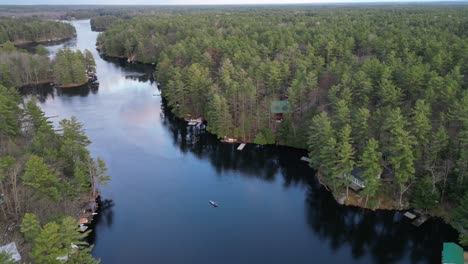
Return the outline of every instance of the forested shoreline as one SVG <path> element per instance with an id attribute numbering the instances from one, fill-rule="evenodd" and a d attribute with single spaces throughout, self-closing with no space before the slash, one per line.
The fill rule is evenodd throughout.
<path id="1" fill-rule="evenodd" d="M 60 121 L 58 127 L 54 127 L 49 119 L 36 104 L 34 98 L 22 98 L 16 89 L 21 87 L 46 83 L 54 83 L 59 87 L 72 87 L 85 84 L 95 76 L 95 61 L 90 51 L 85 50 L 84 55 L 80 50 L 60 49 L 51 61 L 46 48 L 39 45 L 29 51 L 15 47 L 14 42 L 18 43 L 18 34 L 8 28 L 0 26 L 0 31 L 5 30 L 10 34 L 8 38 L 0 38 L 0 202 L 0 226 L 5 227 L 1 230 L 0 245 L 15 242 L 26 264 L 32 261 L 36 263 L 100 263 L 90 255 L 92 247 L 87 244 L 85 239 L 90 231 L 83 232 L 79 227 L 78 219 L 88 219 L 89 212 L 83 211 L 84 205 L 95 203 L 99 186 L 105 184 L 109 178 L 106 173 L 104 160 L 92 158 L 86 147 L 91 143 L 84 132 L 83 125 L 74 117 Z M 62 25 L 70 32 L 75 32 L 74 27 L 65 23 L 48 21 L 38 21 L 32 18 L 24 18 L 20 21 L 27 21 L 27 26 L 19 24 L 18 29 L 27 41 L 36 42 L 44 37 L 61 36 Z M 0 263 L 15 263 L 3 252 L 0 256 Z M 31 38 L 30 32 L 43 32 Z M 28 31 L 24 27 L 29 29 L 34 25 L 34 30 Z M 1 19 L 0 25 L 5 21 Z"/>
<path id="2" fill-rule="evenodd" d="M 77 227 L 82 204 L 95 200 L 95 188 L 106 183 L 108 179 L 105 163 L 100 159 L 93 159 L 86 147 L 91 143 L 83 131 L 83 125 L 74 117 L 60 121 L 59 125 L 56 129 L 37 105 L 34 99 L 26 101 L 18 94 L 15 88 L 7 88 L 0 84 L 0 109 L 2 121 L 0 128 L 0 191 L 2 193 L 0 223 L 5 229 L 0 242 L 5 243 L 16 242 L 25 260 L 32 260 L 36 263 L 57 263 L 59 257 L 68 256 L 67 263 L 98 263 L 90 254 L 91 249 L 83 239 L 89 232 L 81 233 Z M 6 259 L 6 255 L 0 255 L 0 259 Z M 69 247 L 73 243 L 76 247 Z"/>
<path id="3" fill-rule="evenodd" d="M 9 41 L 17 45 L 22 45 L 36 43 L 36 44 L 61 41 L 70 39 L 76 36 L 75 28 L 71 24 L 56 21 L 44 20 L 29 17 L 11 18 L 0 17 L 0 44 Z"/>
<path id="4" fill-rule="evenodd" d="M 29 52 L 15 47 L 12 42 L 6 42 L 0 45 L 0 84 L 9 87 L 21 87 L 35 85 L 52 83 L 59 87 L 66 88 L 81 86 L 96 80 L 96 74 L 94 57 L 88 49 L 83 52 L 79 50 L 75 51 L 68 49 L 62 49 L 58 51 L 54 59 L 50 60 L 47 49 L 42 46 L 37 46 L 34 53 Z"/>
<path id="5" fill-rule="evenodd" d="M 104 54 L 145 63 L 157 63 L 156 77 L 162 86 L 162 92 L 173 112 L 180 117 L 204 117 L 208 123 L 208 130 L 220 137 L 236 138 L 241 141 L 268 144 L 274 143 L 308 149 L 312 167 L 318 170 L 321 183 L 332 189 L 336 197 L 344 197 L 348 203 L 374 208 L 404 208 L 413 207 L 442 216 L 460 231 L 466 245 L 468 191 L 467 169 L 468 165 L 468 22 L 466 6 L 405 7 L 376 8 L 311 8 L 286 10 L 262 8 L 240 12 L 232 11 L 185 15 L 135 18 L 111 27 L 99 36 L 98 45 Z M 357 167 L 360 171 L 360 177 L 366 187 L 360 193 L 357 201 L 348 189 L 352 173 Z M 286 102 L 290 110 L 279 115 L 273 112 L 272 105 L 275 101 Z"/>

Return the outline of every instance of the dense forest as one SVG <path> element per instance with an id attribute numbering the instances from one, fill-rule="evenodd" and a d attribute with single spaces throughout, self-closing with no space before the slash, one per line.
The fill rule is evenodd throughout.
<path id="1" fill-rule="evenodd" d="M 66 49 L 59 50 L 53 60 L 49 60 L 48 51 L 42 46 L 37 46 L 34 53 L 16 48 L 11 42 L 0 44 L 0 84 L 9 87 L 18 87 L 48 83 L 55 83 L 60 87 L 71 87 L 83 85 L 95 79 L 95 63 L 94 58 L 89 50 L 85 50 L 84 53 L 79 50 L 73 51 Z"/>
<path id="2" fill-rule="evenodd" d="M 52 74 L 47 50 L 42 46 L 37 46 L 35 54 L 22 50 L 18 49 L 10 42 L 6 42 L 0 45 L 0 83 L 7 87 L 19 87 L 27 85 L 34 85 L 53 82 L 53 78 Z"/>
<path id="3" fill-rule="evenodd" d="M 112 26 L 120 22 L 121 22 L 122 19 L 116 16 L 106 15 L 104 16 L 97 16 L 93 17 L 90 21 L 91 27 L 93 31 L 104 31 L 111 27 Z"/>
<path id="4" fill-rule="evenodd" d="M 4 227 L 0 243 L 15 241 L 20 248 L 24 257 L 38 263 L 64 263 L 56 258 L 67 256 L 67 263 L 97 263 L 89 253 L 91 249 L 82 239 L 89 233 L 80 233 L 78 229 L 78 218 L 82 204 L 92 200 L 97 186 L 105 184 L 108 179 L 104 162 L 100 159 L 93 159 L 86 147 L 91 143 L 83 132 L 83 125 L 74 117 L 60 121 L 56 129 L 33 100 L 24 101 L 14 88 L 6 88 L 0 85 L 0 168 L 0 192 L 2 196 L 0 207 L 0 226 Z"/>
<path id="5" fill-rule="evenodd" d="M 59 87 L 69 87 L 82 85 L 95 78 L 95 64 L 93 56 L 90 51 L 86 50 L 82 53 L 81 51 L 59 50 L 53 60 L 49 60 L 49 54 L 47 50 L 44 46 L 38 45 L 32 50 L 24 50 L 15 46 L 17 44 L 44 42 L 52 40 L 65 40 L 75 36 L 75 28 L 71 25 L 67 23 L 41 20 L 36 18 L 25 17 L 20 19 L 14 19 L 0 18 L 0 84 L 9 87 L 20 87 L 24 86 L 55 82 Z"/>
<path id="6" fill-rule="evenodd" d="M 308 149 L 312 167 L 318 169 L 320 182 L 334 191 L 336 198 L 344 197 L 348 203 L 374 208 L 399 208 L 416 207 L 444 217 L 461 232 L 462 243 L 468 244 L 468 117 L 468 11 L 467 6 L 437 7 L 327 8 L 266 9 L 206 13 L 175 16 L 139 17 L 114 25 L 98 37 L 99 47 L 106 55 L 147 63 L 157 63 L 157 77 L 169 106 L 180 117 L 205 117 L 209 131 L 221 137 L 237 138 L 241 141 L 263 144 L 275 143 Z M 365 199 L 356 199 L 348 189 L 352 172 L 357 168 L 365 188 L 359 194 Z M 273 108 L 278 104 L 284 106 L 284 112 Z"/>
<path id="7" fill-rule="evenodd" d="M 75 29 L 71 24 L 53 21 L 42 20 L 35 18 L 28 17 L 14 18 L 4 18 L 0 18 L 0 43 L 3 43 L 7 41 L 13 42 L 15 44 L 40 43 L 54 41 L 59 41 L 72 38 L 76 35 Z"/>
<path id="8" fill-rule="evenodd" d="M 53 70 L 56 82 L 60 87 L 67 87 L 80 86 L 84 84 L 88 83 L 89 79 L 94 78 L 96 71 L 94 58 L 92 54 L 89 50 L 85 50 L 83 54 L 80 50 L 74 51 L 67 49 L 61 49 L 56 53 L 53 63 Z"/>
<path id="9" fill-rule="evenodd" d="M 37 263 L 98 263 L 90 254 L 91 248 L 84 240 L 88 233 L 78 229 L 78 218 L 83 216 L 82 205 L 94 200 L 96 188 L 108 180 L 105 164 L 101 159 L 93 159 L 86 148 L 90 143 L 84 132 L 82 124 L 73 117 L 69 120 L 63 119 L 56 129 L 33 100 L 24 99 L 17 93 L 16 88 L 44 83 L 55 82 L 60 86 L 70 86 L 88 82 L 88 76 L 95 76 L 95 63 L 92 54 L 87 50 L 83 53 L 66 49 L 58 51 L 54 59 L 50 61 L 47 49 L 40 45 L 28 51 L 15 47 L 14 43 L 37 42 L 46 39 L 62 39 L 74 35 L 74 26 L 63 23 L 24 18 L 17 24 L 0 19 L 0 24 L 9 26 L 0 28 L 0 32 L 7 32 L 9 37 L 0 41 L 0 226 L 4 227 L 0 239 L 0 246 L 15 241 L 25 261 Z M 4 254 L 0 254 L 0 263 L 14 263 Z"/>

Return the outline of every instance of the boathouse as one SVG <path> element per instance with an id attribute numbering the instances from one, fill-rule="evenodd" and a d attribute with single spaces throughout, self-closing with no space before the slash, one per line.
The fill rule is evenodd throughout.
<path id="1" fill-rule="evenodd" d="M 442 263 L 445 264 L 464 264 L 464 249 L 455 243 L 449 242 L 451 243 L 443 243 L 442 259 Z"/>
<path id="2" fill-rule="evenodd" d="M 349 187 L 356 191 L 358 191 L 364 188 L 366 188 L 365 187 L 361 174 L 363 170 L 362 168 L 354 167 L 352 171 L 350 176 L 349 176 L 345 174 L 339 176 L 339 178 L 350 177 L 350 182 Z M 375 176 L 380 179 L 381 175 L 382 174 L 379 174 Z"/>

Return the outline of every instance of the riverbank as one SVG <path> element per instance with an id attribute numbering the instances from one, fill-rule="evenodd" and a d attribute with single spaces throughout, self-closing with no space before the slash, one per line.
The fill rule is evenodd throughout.
<path id="1" fill-rule="evenodd" d="M 76 33 L 75 35 L 69 37 L 57 38 L 48 39 L 30 40 L 17 40 L 11 43 L 15 44 L 14 45 L 19 47 L 31 45 L 43 45 L 41 44 L 48 45 L 60 44 L 62 43 L 70 40 L 76 37 Z"/>
<path id="2" fill-rule="evenodd" d="M 86 85 L 90 83 L 90 81 L 87 81 L 83 83 L 73 83 L 61 85 L 57 85 L 58 88 L 74 88 Z"/>
<path id="3" fill-rule="evenodd" d="M 0 246 L 13 242 L 15 243 L 22 258 L 22 263 L 30 263 L 31 261 L 29 254 L 32 248 L 30 243 L 26 241 L 21 229 L 21 219 L 4 218 L 0 217 L 0 225 L 3 229 L 0 229 Z M 94 215 L 84 212 L 84 206 L 89 203 L 89 194 L 82 194 L 79 198 L 75 199 L 64 200 L 55 205 L 55 218 L 70 216 L 78 222 L 83 215 L 84 215 L 91 220 L 86 225 L 93 225 L 92 219 Z M 39 216 L 41 216 L 40 211 L 41 208 L 36 208 L 32 210 L 28 210 L 29 213 L 34 213 Z M 95 200 L 96 204 L 100 202 L 99 195 Z M 42 219 L 40 220 L 49 221 L 46 219 Z"/>

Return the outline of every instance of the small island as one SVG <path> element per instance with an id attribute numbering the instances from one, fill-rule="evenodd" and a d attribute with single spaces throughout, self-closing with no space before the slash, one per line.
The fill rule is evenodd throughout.
<path id="1" fill-rule="evenodd" d="M 59 87 L 64 88 L 76 87 L 84 85 L 91 81 L 96 79 L 96 66 L 94 58 L 92 54 L 89 50 L 85 50 L 83 54 L 80 50 L 73 51 L 69 49 L 60 49 L 57 53 L 53 62 L 53 70 L 54 74 L 55 82 Z"/>

